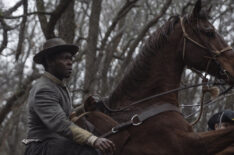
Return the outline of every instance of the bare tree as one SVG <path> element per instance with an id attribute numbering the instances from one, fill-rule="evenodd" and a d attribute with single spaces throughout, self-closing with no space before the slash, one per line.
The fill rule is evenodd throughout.
<path id="1" fill-rule="evenodd" d="M 74 71 L 73 76 L 69 81 L 74 106 L 80 105 L 85 97 L 91 94 L 98 94 L 102 96 L 108 95 L 116 86 L 127 68 L 142 47 L 146 38 L 164 23 L 169 17 L 177 14 L 184 15 L 190 13 L 194 5 L 195 1 L 186 0 L 182 1 L 178 0 L 159 0 L 155 1 L 149 0 L 83 0 L 60 0 L 54 1 L 38 0 L 34 1 L 30 0 L 17 0 L 11 8 L 0 0 L 0 61 L 0 128 L 0 154 L 16 154 L 18 155 L 23 154 L 24 148 L 20 141 L 25 136 L 26 124 L 26 117 L 27 97 L 30 89 L 34 81 L 40 76 L 42 67 L 36 65 L 32 62 L 32 58 L 41 48 L 43 42 L 47 39 L 54 37 L 61 37 L 69 43 L 79 45 L 80 49 L 74 61 Z M 234 35 L 231 33 L 234 29 L 233 20 L 233 12 L 234 4 L 232 0 L 226 0 L 216 1 L 204 0 L 204 4 L 208 6 L 212 6 L 210 13 L 211 21 L 222 35 L 225 36 L 225 40 L 233 46 Z M 206 106 L 200 122 L 195 126 L 195 130 L 200 131 L 208 130 L 206 124 L 209 117 L 215 112 L 225 109 L 233 109 L 233 96 L 230 96 Z M 180 92 L 180 105 L 195 105 L 199 103 L 201 94 L 201 88 L 195 88 Z M 181 85 L 185 85 L 202 82 L 197 75 L 186 69 L 183 76 Z M 181 108 L 185 115 L 189 115 L 199 110 L 199 106 Z M 188 118 L 189 123 L 197 117 L 197 113 Z"/>

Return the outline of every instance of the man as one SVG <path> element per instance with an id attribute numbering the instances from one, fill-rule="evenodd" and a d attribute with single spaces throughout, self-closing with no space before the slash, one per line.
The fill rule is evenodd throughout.
<path id="1" fill-rule="evenodd" d="M 234 127 L 234 112 L 230 110 L 226 110 L 222 111 L 213 115 L 209 120 L 208 123 L 209 130 L 217 130 L 222 131 L 220 130 L 226 129 L 232 127 Z M 234 154 L 234 145 L 232 142 L 228 147 L 224 148 L 224 150 L 218 153 L 215 154 L 217 155 L 230 155 Z"/>
<path id="2" fill-rule="evenodd" d="M 210 130 L 218 130 L 228 128 L 234 126 L 234 112 L 230 110 L 226 110 L 215 114 L 210 118 L 208 122 L 208 126 Z"/>
<path id="3" fill-rule="evenodd" d="M 72 106 L 68 91 L 63 82 L 64 78 L 69 78 L 72 72 L 72 59 L 78 50 L 78 46 L 66 44 L 61 38 L 54 38 L 46 41 L 43 50 L 36 54 L 33 59 L 35 63 L 43 65 L 45 72 L 43 76 L 35 82 L 30 92 L 28 103 L 29 110 L 28 119 L 28 128 L 29 126 L 28 137 L 23 142 L 27 145 L 26 148 L 25 155 L 76 155 L 81 154 L 90 155 L 99 153 L 94 149 L 98 149 L 104 152 L 113 153 L 115 146 L 110 140 L 104 138 L 100 138 L 72 123 L 69 119 L 69 115 L 72 111 Z"/>

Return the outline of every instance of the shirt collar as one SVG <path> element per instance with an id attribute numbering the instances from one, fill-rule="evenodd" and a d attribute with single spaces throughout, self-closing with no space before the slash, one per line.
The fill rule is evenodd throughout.
<path id="1" fill-rule="evenodd" d="M 48 78 L 55 83 L 63 87 L 66 87 L 63 81 L 60 80 L 56 77 L 50 73 L 45 71 L 44 76 Z"/>

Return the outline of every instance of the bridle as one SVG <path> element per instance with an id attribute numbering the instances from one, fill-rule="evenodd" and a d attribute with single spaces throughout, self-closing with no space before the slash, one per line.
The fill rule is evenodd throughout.
<path id="1" fill-rule="evenodd" d="M 215 56 L 216 57 L 223 53 L 224 52 L 226 52 L 233 49 L 232 48 L 231 46 L 224 47 L 226 48 L 220 50 L 214 49 L 212 49 L 212 50 L 201 44 L 190 37 L 186 32 L 183 20 L 185 19 L 182 17 L 180 17 L 180 22 L 183 33 L 184 38 L 183 51 L 183 59 L 184 59 L 186 47 L 186 40 L 188 40 L 195 44 L 196 45 L 202 48 L 212 52 Z"/>
<path id="2" fill-rule="evenodd" d="M 219 62 L 218 62 L 216 58 L 221 54 L 228 51 L 232 50 L 232 47 L 230 46 L 228 46 L 220 50 L 207 48 L 207 47 L 201 44 L 190 37 L 186 32 L 184 24 L 184 18 L 182 17 L 180 17 L 180 22 L 183 33 L 183 37 L 184 37 L 183 41 L 183 45 L 182 58 L 184 61 L 186 49 L 186 41 L 188 40 L 193 43 L 199 47 L 204 49 L 212 53 L 213 56 L 210 58 L 207 64 L 205 72 L 205 76 L 201 74 L 201 72 L 196 69 L 192 68 L 194 67 L 189 67 L 193 72 L 197 73 L 199 77 L 201 77 L 203 81 L 201 82 L 207 82 L 208 80 L 206 77 L 208 73 L 207 73 L 210 66 L 212 60 L 214 60 L 216 64 L 218 64 L 220 68 L 220 71 L 225 74 L 226 78 L 228 79 L 230 78 L 230 74 L 224 69 L 222 67 Z M 195 125 L 200 119 L 203 111 L 204 97 L 205 92 L 204 90 L 208 88 L 207 86 L 203 86 L 201 99 L 200 110 L 200 111 L 199 115 L 195 121 L 191 123 L 191 125 Z M 229 87 L 232 88 L 232 87 L 233 86 Z"/>
<path id="3" fill-rule="evenodd" d="M 182 29 L 183 35 L 183 45 L 182 58 L 184 61 L 186 49 L 186 41 L 188 40 L 192 43 L 193 43 L 199 47 L 206 50 L 212 54 L 214 56 L 205 58 L 209 58 L 209 60 L 207 64 L 205 72 L 205 76 L 202 75 L 201 72 L 196 69 L 192 67 L 189 67 L 190 69 L 196 73 L 204 80 L 206 80 L 202 82 L 207 82 L 206 76 L 207 76 L 208 70 L 210 66 L 212 60 L 214 60 L 216 64 L 218 64 L 220 68 L 220 72 L 225 75 L 227 79 L 229 79 L 231 78 L 229 72 L 224 69 L 223 68 L 217 60 L 216 58 L 221 54 L 228 51 L 232 50 L 232 47 L 230 46 L 228 46 L 220 50 L 215 49 L 211 49 L 205 46 L 191 38 L 188 34 L 185 29 L 184 22 L 184 18 L 182 17 L 180 17 L 180 24 Z"/>

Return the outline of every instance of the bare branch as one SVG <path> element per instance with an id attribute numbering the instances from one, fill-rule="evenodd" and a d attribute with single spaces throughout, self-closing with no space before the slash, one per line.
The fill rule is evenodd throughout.
<path id="1" fill-rule="evenodd" d="M 0 125 L 1 125 L 7 115 L 11 110 L 14 105 L 19 98 L 23 97 L 24 94 L 28 94 L 30 87 L 31 89 L 31 84 L 33 80 L 37 79 L 40 76 L 36 73 L 32 73 L 32 75 L 27 78 L 23 83 L 19 89 L 19 90 L 14 93 L 11 97 L 6 100 L 6 105 L 1 109 L 0 114 Z"/>
<path id="2" fill-rule="evenodd" d="M 3 30 L 3 39 L 2 43 L 0 47 L 0 52 L 1 54 L 3 50 L 7 47 L 8 41 L 8 31 L 13 29 L 15 29 L 6 24 L 4 20 L 3 21 L 3 17 L 8 16 L 19 8 L 25 1 L 26 0 L 22 0 L 17 3 L 11 8 L 3 13 L 2 12 L 2 16 L 0 13 L 0 22 L 2 26 Z M 26 22 L 25 20 L 24 24 Z"/>
<path id="3" fill-rule="evenodd" d="M 27 16 L 26 16 L 28 9 L 28 2 L 27 0 L 23 0 L 24 11 L 24 15 L 25 15 L 23 18 L 20 28 L 18 43 L 16 52 L 16 56 L 15 58 L 17 62 L 18 60 L 18 59 L 22 51 L 22 45 L 24 40 L 25 32 L 25 27 L 27 19 Z"/>
<path id="4" fill-rule="evenodd" d="M 86 67 L 85 78 L 84 89 L 85 94 L 89 93 L 91 87 L 94 83 L 95 76 L 97 71 L 96 56 L 97 49 L 97 44 L 99 28 L 99 22 L 101 10 L 101 6 L 102 0 L 94 0 L 96 1 L 92 1 L 92 6 L 91 10 L 92 10 L 90 17 L 89 24 L 88 41 L 87 49 L 85 50 L 86 54 Z"/>
<path id="5" fill-rule="evenodd" d="M 3 39 L 2 43 L 0 47 L 0 54 L 1 54 L 3 50 L 7 47 L 8 41 L 8 30 L 7 30 L 3 28 Z M 0 21 L 1 23 L 1 19 Z"/>
<path id="6" fill-rule="evenodd" d="M 130 47 L 127 58 L 125 60 L 122 66 L 122 69 L 126 68 L 126 66 L 130 61 L 132 57 L 132 55 L 136 48 L 138 44 L 142 39 L 148 31 L 150 28 L 151 27 L 157 23 L 159 19 L 163 16 L 169 7 L 172 1 L 173 0 L 167 0 L 160 12 L 155 18 L 145 25 L 140 33 Z"/>
<path id="7" fill-rule="evenodd" d="M 225 10 L 221 12 L 221 10 L 219 14 L 217 14 L 217 16 L 212 19 L 212 23 L 213 23 L 218 19 L 220 18 L 227 13 L 233 10 L 232 6 L 230 4 L 230 6 L 225 9 Z"/>
<path id="8" fill-rule="evenodd" d="M 54 14 L 52 14 L 47 26 L 46 35 L 45 35 L 47 39 L 55 37 L 54 30 L 56 24 L 59 19 L 65 10 L 73 0 L 61 0 L 59 5 L 58 5 L 53 13 Z"/>
<path id="9" fill-rule="evenodd" d="M 40 22 L 42 30 L 46 39 L 49 39 L 55 37 L 54 30 L 56 24 L 59 19 L 63 13 L 64 11 L 69 5 L 72 1 L 73 0 L 61 0 L 59 4 L 56 8 L 51 14 L 49 22 L 47 22 L 47 20 L 45 16 L 41 14 L 39 15 L 38 15 Z M 44 1 L 42 0 L 37 0 L 37 7 L 38 11 L 43 12 L 45 12 Z"/>
<path id="10" fill-rule="evenodd" d="M 109 36 L 116 26 L 119 20 L 129 12 L 134 6 L 134 4 L 139 0 L 134 0 L 132 1 L 126 1 L 125 5 L 122 7 L 114 18 L 111 25 L 108 29 L 101 43 L 100 51 L 104 51 L 103 50 L 105 46 Z"/>
<path id="11" fill-rule="evenodd" d="M 12 7 L 3 13 L 5 15 L 3 16 L 8 16 L 15 11 L 23 4 L 23 0 L 22 0 L 18 2 Z"/>
<path id="12" fill-rule="evenodd" d="M 48 23 L 47 20 L 46 16 L 43 14 L 38 14 L 39 22 L 40 20 L 41 29 L 45 37 L 47 36 L 46 31 Z M 41 12 L 45 12 L 44 1 L 42 0 L 36 0 L 36 6 L 38 11 Z"/>
<path id="13" fill-rule="evenodd" d="M 74 9 L 74 1 L 71 1 L 71 2 L 66 9 L 59 20 L 57 26 L 58 24 L 58 27 L 59 37 L 63 38 L 67 43 L 73 43 L 74 38 L 75 34 L 76 22 L 75 24 L 74 16 L 75 18 Z M 69 31 L 67 31 L 67 28 L 69 28 Z"/>
<path id="14" fill-rule="evenodd" d="M 15 16 L 7 16 L 3 15 L 1 16 L 0 14 L 0 18 L 9 19 L 14 19 L 21 18 L 26 16 L 37 15 L 52 15 L 52 13 L 51 12 L 47 12 L 38 11 L 34 12 L 31 12 L 26 14 Z"/>
<path id="15" fill-rule="evenodd" d="M 194 4 L 189 1 L 190 2 L 185 3 L 187 4 L 183 6 L 181 13 L 181 15 L 185 15 L 186 14 L 186 10 L 187 10 L 189 6 L 193 6 Z"/>
<path id="16" fill-rule="evenodd" d="M 1 54 L 3 50 L 7 47 L 8 41 L 8 31 L 13 29 L 13 28 L 6 24 L 4 20 L 0 18 L 0 24 L 2 25 L 3 31 L 3 39 L 0 49 L 0 54 Z"/>

